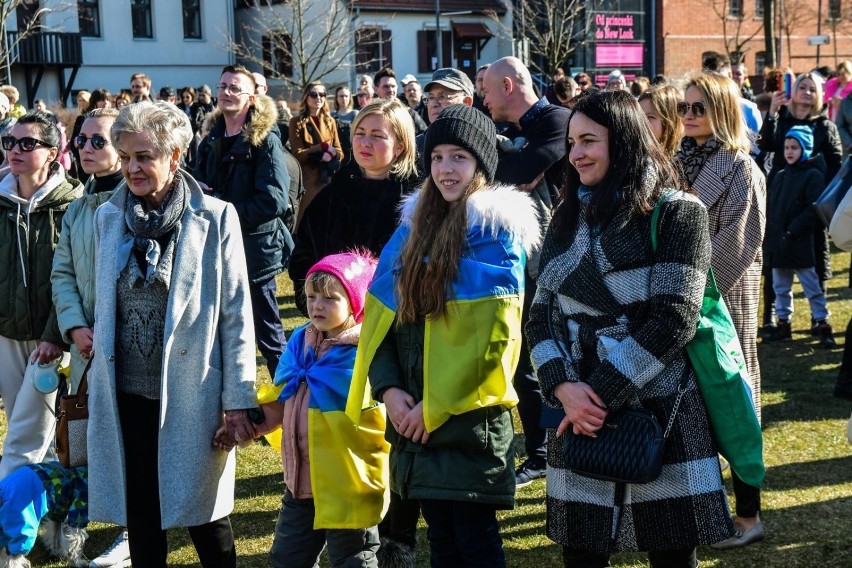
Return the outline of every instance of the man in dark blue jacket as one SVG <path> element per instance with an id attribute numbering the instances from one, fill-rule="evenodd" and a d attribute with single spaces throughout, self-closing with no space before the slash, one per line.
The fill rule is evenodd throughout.
<path id="1" fill-rule="evenodd" d="M 569 113 L 565 108 L 550 104 L 545 97 L 540 98 L 536 95 L 529 70 L 518 58 L 504 57 L 491 64 L 485 71 L 482 90 L 485 104 L 495 122 L 508 124 L 499 137 L 496 181 L 513 184 L 530 193 L 538 208 L 542 237 L 549 223 L 552 205 L 559 191 L 566 160 L 565 140 Z M 524 335 L 520 362 L 514 376 L 514 383 L 519 399 L 518 409 L 525 437 L 526 461 L 516 470 L 516 483 L 519 488 L 546 474 L 546 430 L 542 426 L 542 402 L 540 386 L 531 364 L 527 343 Z M 522 324 L 526 323 L 536 287 L 539 255 L 537 250 L 528 258 Z"/>
<path id="2" fill-rule="evenodd" d="M 282 220 L 290 207 L 288 193 L 290 182 L 280 137 L 277 131 L 277 112 L 274 101 L 267 96 L 255 94 L 255 79 L 245 67 L 228 66 L 224 69 L 217 87 L 218 100 L 215 121 L 209 134 L 201 143 L 194 177 L 215 196 L 233 204 L 240 220 L 249 274 L 255 333 L 259 350 L 266 360 L 268 370 L 273 377 L 286 340 L 279 313 L 275 276 L 283 271 L 288 259 L 287 230 Z"/>

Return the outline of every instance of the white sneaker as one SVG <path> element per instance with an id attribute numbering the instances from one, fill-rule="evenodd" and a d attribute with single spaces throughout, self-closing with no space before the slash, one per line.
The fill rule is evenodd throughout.
<path id="1" fill-rule="evenodd" d="M 98 557 L 91 561 L 90 568 L 125 568 L 131 566 L 131 562 L 129 548 L 128 532 L 125 528 L 120 533 L 112 545 Z"/>

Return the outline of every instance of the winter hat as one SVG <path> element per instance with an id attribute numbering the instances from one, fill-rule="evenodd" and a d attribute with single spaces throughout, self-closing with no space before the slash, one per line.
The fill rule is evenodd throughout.
<path id="1" fill-rule="evenodd" d="M 796 140 L 802 149 L 802 154 L 799 162 L 805 161 L 811 157 L 813 152 L 813 133 L 809 127 L 803 125 L 799 125 L 791 128 L 784 137 L 786 138 L 791 138 Z"/>
<path id="2" fill-rule="evenodd" d="M 492 120 L 480 111 L 462 104 L 454 104 L 443 110 L 437 119 L 431 123 L 425 134 L 425 139 L 423 157 L 425 171 L 429 172 L 431 161 L 431 152 L 437 145 L 446 144 L 452 144 L 463 148 L 475 156 L 479 166 L 485 174 L 488 182 L 493 182 L 497 167 L 498 159 L 496 140 L 496 129 Z"/>
<path id="3" fill-rule="evenodd" d="M 360 323 L 363 319 L 366 294 L 376 269 L 377 260 L 368 253 L 358 252 L 347 252 L 325 256 L 308 271 L 306 279 L 313 273 L 322 272 L 330 274 L 336 278 L 344 288 L 356 322 Z"/>

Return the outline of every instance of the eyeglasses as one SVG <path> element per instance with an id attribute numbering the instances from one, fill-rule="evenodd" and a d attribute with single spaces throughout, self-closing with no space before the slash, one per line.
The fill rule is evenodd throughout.
<path id="1" fill-rule="evenodd" d="M 438 103 L 440 106 L 455 99 L 461 95 L 461 93 L 457 93 L 445 94 L 443 93 L 437 96 L 427 96 L 426 100 L 427 104 L 431 104 Z"/>
<path id="2" fill-rule="evenodd" d="M 704 103 L 699 101 L 694 103 L 690 104 L 686 102 L 679 102 L 676 108 L 678 116 L 685 117 L 688 111 L 692 111 L 693 116 L 698 117 L 703 117 L 706 113 L 706 107 Z"/>
<path id="3" fill-rule="evenodd" d="M 100 134 L 96 134 L 88 138 L 84 135 L 80 134 L 74 138 L 74 143 L 77 148 L 82 150 L 90 139 L 93 149 L 101 150 L 108 144 L 108 140 Z"/>
<path id="4" fill-rule="evenodd" d="M 22 152 L 31 152 L 39 145 L 49 148 L 53 147 L 52 145 L 31 137 L 24 137 L 17 139 L 12 136 L 4 136 L 2 139 L 2 147 L 7 151 L 11 151 L 17 144 Z"/>
<path id="5" fill-rule="evenodd" d="M 249 91 L 245 91 L 240 87 L 236 85 L 230 85 L 223 83 L 219 83 L 221 84 L 217 84 L 217 90 L 233 95 L 240 95 Z"/>
<path id="6" fill-rule="evenodd" d="M 328 93 L 324 92 L 312 91 L 308 93 L 308 96 L 315 99 L 320 98 L 326 98 Z"/>

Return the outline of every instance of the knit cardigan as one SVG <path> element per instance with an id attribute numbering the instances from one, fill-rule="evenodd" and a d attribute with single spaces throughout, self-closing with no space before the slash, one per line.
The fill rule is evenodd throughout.
<path id="1" fill-rule="evenodd" d="M 547 534 L 554 542 L 579 549 L 604 553 L 620 550 L 664 550 L 686 548 L 720 541 L 732 535 L 732 526 L 706 410 L 684 348 L 694 335 L 710 259 L 710 247 L 706 211 L 696 198 L 677 192 L 661 205 L 658 250 L 652 253 L 650 215 L 631 215 L 625 205 L 606 226 L 590 227 L 582 211 L 573 240 L 560 239 L 552 229 L 545 239 L 537 290 L 526 331 L 533 361 L 546 403 L 561 408 L 553 392 L 562 381 L 583 382 L 591 386 L 609 409 L 642 407 L 652 411 L 660 424 L 667 424 L 681 382 L 686 376 L 686 389 L 665 448 L 662 472 L 656 480 L 642 485 L 622 485 L 578 476 L 567 469 L 562 457 L 563 436 L 548 436 Z"/>

